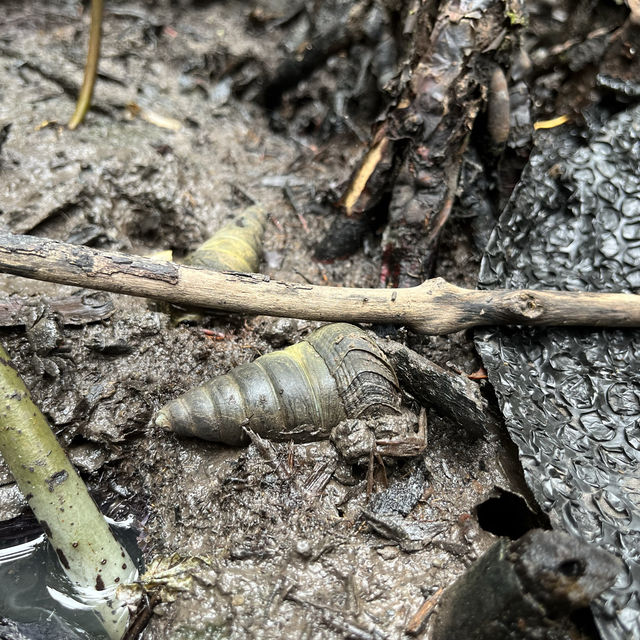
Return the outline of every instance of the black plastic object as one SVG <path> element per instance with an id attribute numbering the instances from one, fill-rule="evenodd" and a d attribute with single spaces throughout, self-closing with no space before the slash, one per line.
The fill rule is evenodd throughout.
<path id="1" fill-rule="evenodd" d="M 497 395 L 511 435 L 518 447 L 528 483 L 543 509 L 549 514 L 553 526 L 600 545 L 623 559 L 626 568 L 615 584 L 592 606 L 601 635 L 605 640 L 640 639 L 640 330 L 530 329 L 486 330 L 477 334 L 477 344 Z M 489 242 L 481 269 L 480 286 L 485 288 L 520 287 L 640 293 L 640 107 L 632 108 L 611 117 L 602 128 L 586 137 L 566 126 L 539 134 L 530 161 Z"/>

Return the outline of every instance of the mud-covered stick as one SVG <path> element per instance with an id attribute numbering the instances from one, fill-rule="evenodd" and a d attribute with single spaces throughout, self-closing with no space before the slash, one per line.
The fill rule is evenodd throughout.
<path id="1" fill-rule="evenodd" d="M 72 130 L 76 129 L 83 120 L 90 106 L 96 79 L 100 53 L 103 9 L 103 0 L 92 0 L 91 7 L 91 19 L 89 39 L 87 59 L 84 72 L 83 83 L 79 95 L 75 110 L 68 124 L 68 128 Z"/>
<path id="2" fill-rule="evenodd" d="M 91 604 L 111 640 L 119 640 L 127 629 L 129 614 L 126 604 L 118 600 L 115 591 L 119 585 L 133 581 L 137 575 L 136 567 L 126 551 L 114 538 L 105 520 L 61 447 L 43 415 L 33 402 L 28 391 L 4 349 L 0 345 L 0 452 L 57 554 L 64 572 Z"/>
<path id="3" fill-rule="evenodd" d="M 510 290 L 477 291 L 460 288 L 438 278 L 426 281 L 420 286 L 402 289 L 366 289 L 317 286 L 274 281 L 264 275 L 214 271 L 125 254 L 103 251 L 36 237 L 0 233 L 0 271 L 29 278 L 156 299 L 176 304 L 228 312 L 269 315 L 327 321 L 364 322 L 401 324 L 418 333 L 439 335 L 478 326 L 515 324 L 525 325 L 640 327 L 640 296 L 635 294 Z"/>
<path id="4" fill-rule="evenodd" d="M 501 539 L 482 556 L 452 585 L 443 592 L 426 640 L 526 640 L 577 637 L 570 616 L 571 612 L 589 606 L 595 598 L 614 583 L 623 566 L 619 559 L 606 551 L 559 531 L 532 530 L 516 541 Z"/>

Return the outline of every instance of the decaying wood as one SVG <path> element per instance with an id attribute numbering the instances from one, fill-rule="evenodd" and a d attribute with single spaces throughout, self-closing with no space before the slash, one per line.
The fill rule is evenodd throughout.
<path id="1" fill-rule="evenodd" d="M 0 303 L 0 327 L 23 327 L 27 326 L 29 319 L 40 308 L 47 308 L 59 316 L 63 324 L 69 326 L 79 326 L 103 320 L 111 316 L 116 311 L 112 300 L 107 294 L 83 291 L 79 291 L 71 295 L 59 298 L 35 300 L 21 296 L 12 296 Z"/>
<path id="2" fill-rule="evenodd" d="M 482 105 L 483 86 L 489 84 L 481 68 L 495 58 L 496 40 L 504 39 L 504 18 L 505 6 L 503 2 L 475 3 L 462 0 L 453 0 L 441 4 L 437 19 L 424 47 L 425 52 L 417 66 L 408 88 L 410 104 L 402 117 L 420 123 L 419 132 L 411 138 L 406 155 L 394 184 L 389 207 L 389 220 L 383 238 L 386 281 L 401 287 L 419 284 L 429 273 L 440 234 L 452 210 L 462 159 L 474 121 Z"/>
<path id="3" fill-rule="evenodd" d="M 402 388 L 409 392 L 423 406 L 432 406 L 451 418 L 460 426 L 469 431 L 479 434 L 491 419 L 486 400 L 482 397 L 478 385 L 461 376 L 449 372 L 404 345 L 391 340 L 380 340 L 379 345 L 392 364 Z"/>
<path id="4" fill-rule="evenodd" d="M 415 332 L 437 335 L 479 326 L 513 324 L 530 325 L 640 327 L 640 296 L 634 294 L 519 290 L 478 291 L 464 289 L 450 284 L 440 278 L 429 280 L 416 287 L 401 289 L 368 289 L 329 287 L 273 281 L 266 275 L 229 272 L 221 273 L 119 253 L 103 251 L 41 238 L 0 233 L 0 271 L 29 278 L 151 298 L 177 304 L 235 313 L 260 314 L 317 320 L 403 324 Z"/>
<path id="5" fill-rule="evenodd" d="M 534 529 L 514 542 L 503 538 L 482 555 L 457 581 L 443 592 L 428 632 L 431 640 L 450 640 L 454 638 L 473 638 L 477 640 L 532 640 L 536 638 L 565 638 L 578 637 L 577 630 L 569 616 L 571 612 L 587 606 L 614 582 L 621 563 L 618 558 L 597 546 L 563 532 Z M 567 571 L 568 565 L 580 567 L 578 571 Z"/>
<path id="6" fill-rule="evenodd" d="M 439 3 L 436 17 L 432 19 L 433 3 L 421 3 L 413 31 L 412 71 L 400 92 L 397 104 L 377 127 L 368 150 L 354 173 L 340 203 L 344 215 L 336 221 L 326 237 L 317 247 L 316 256 L 321 259 L 340 257 L 356 249 L 367 218 L 378 219 L 380 207 L 388 207 L 389 219 L 383 238 L 383 254 L 382 283 L 401 287 L 415 285 L 424 279 L 431 265 L 438 238 L 452 210 L 462 158 L 473 125 L 487 95 L 491 77 L 501 74 L 499 64 L 510 64 L 511 50 L 517 39 L 511 35 L 513 25 L 504 20 L 508 8 L 514 16 L 518 11 L 517 2 L 492 1 L 483 3 L 464 0 L 448 0 Z M 496 126 L 496 109 L 491 112 L 493 129 L 500 137 L 497 144 L 503 144 L 508 132 L 508 113 L 501 129 Z M 500 104 L 502 118 L 508 105 L 508 96 L 505 85 L 502 89 L 505 99 Z"/>
<path id="7" fill-rule="evenodd" d="M 423 631 L 426 623 L 437 604 L 444 590 L 444 588 L 440 586 L 434 594 L 425 600 L 417 612 L 412 617 L 409 621 L 405 629 L 405 632 L 410 635 L 418 635 Z"/>

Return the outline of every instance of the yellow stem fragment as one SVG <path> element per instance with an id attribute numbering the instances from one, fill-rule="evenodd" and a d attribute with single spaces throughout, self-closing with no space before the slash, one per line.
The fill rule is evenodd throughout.
<path id="1" fill-rule="evenodd" d="M 92 608 L 111 640 L 119 640 L 127 628 L 129 617 L 127 605 L 119 600 L 115 592 L 119 585 L 133 581 L 137 576 L 137 570 L 127 551 L 115 540 L 105 520 L 63 450 L 43 415 L 33 402 L 27 389 L 4 349 L 0 345 L 0 452 L 25 497 L 53 547 L 68 578 L 85 597 L 91 597 Z"/>
<path id="2" fill-rule="evenodd" d="M 69 130 L 74 130 L 83 120 L 90 106 L 96 78 L 100 53 L 101 33 L 103 10 L 103 0 L 92 0 L 91 7 L 91 21 L 88 52 L 84 75 L 83 82 L 74 113 L 68 124 Z"/>
<path id="3" fill-rule="evenodd" d="M 542 129 L 551 129 L 566 123 L 570 120 L 569 116 L 565 114 L 549 120 L 545 120 L 534 122 L 533 126 L 535 130 Z"/>

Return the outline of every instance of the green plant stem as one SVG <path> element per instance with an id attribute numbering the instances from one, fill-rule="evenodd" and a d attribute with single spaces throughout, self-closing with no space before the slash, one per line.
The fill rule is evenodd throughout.
<path id="1" fill-rule="evenodd" d="M 93 92 L 96 79 L 100 52 L 103 9 L 103 0 L 92 0 L 91 7 L 91 20 L 87 60 L 85 68 L 83 82 L 74 113 L 69 121 L 68 126 L 69 130 L 74 130 L 83 121 L 86 114 L 90 107 Z"/>
<path id="2" fill-rule="evenodd" d="M 136 579 L 136 568 L 125 549 L 115 540 L 105 520 L 61 447 L 43 415 L 33 402 L 27 389 L 4 349 L 0 345 L 0 451 L 24 496 L 44 530 L 57 554 L 63 569 L 73 584 L 85 594 L 90 594 L 94 611 L 112 640 L 121 638 L 129 622 L 128 608 L 116 598 L 116 586 Z"/>

